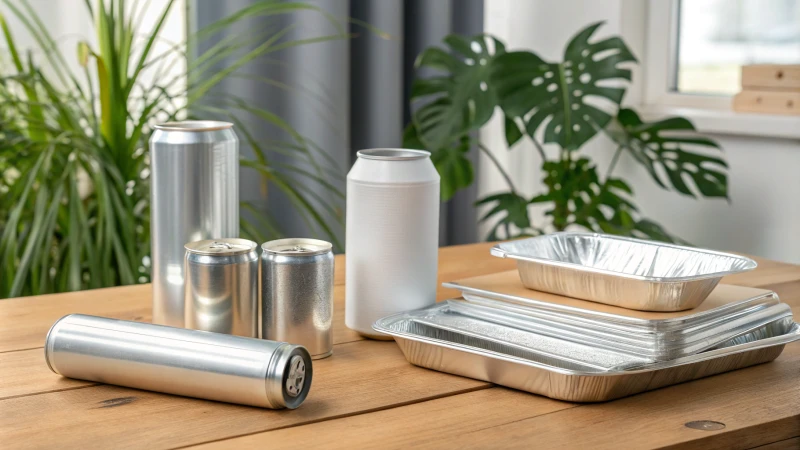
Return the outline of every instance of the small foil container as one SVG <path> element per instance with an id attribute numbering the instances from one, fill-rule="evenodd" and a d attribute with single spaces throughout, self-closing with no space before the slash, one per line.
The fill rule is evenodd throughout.
<path id="1" fill-rule="evenodd" d="M 774 360 L 779 356 L 786 344 L 800 339 L 800 326 L 793 324 L 786 333 L 744 343 L 732 342 L 715 349 L 667 361 L 640 364 L 638 359 L 620 352 L 584 351 L 588 347 L 573 346 L 568 341 L 544 340 L 534 334 L 516 331 L 509 333 L 507 329 L 474 317 L 468 319 L 454 308 L 458 302 L 447 301 L 428 308 L 389 316 L 379 320 L 373 326 L 374 330 L 392 336 L 410 363 L 422 367 L 481 380 L 561 400 L 580 402 L 596 402 L 605 401 Z"/>
<path id="2" fill-rule="evenodd" d="M 732 254 L 650 241 L 592 233 L 563 232 L 497 244 L 490 252 L 494 256 L 516 260 L 521 281 L 527 288 L 641 311 L 679 311 L 694 308 L 701 304 L 724 276 L 756 269 L 757 263 L 752 259 Z"/>

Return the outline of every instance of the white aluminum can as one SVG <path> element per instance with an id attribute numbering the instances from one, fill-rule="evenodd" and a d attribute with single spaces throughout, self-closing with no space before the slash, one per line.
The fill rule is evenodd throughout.
<path id="1" fill-rule="evenodd" d="M 433 305 L 436 299 L 440 192 L 440 178 L 426 151 L 403 149 L 371 149 L 357 152 L 358 158 L 347 176 L 346 247 L 346 301 L 345 322 L 348 327 L 365 336 L 378 339 L 392 339 L 372 330 L 374 321 L 391 314 Z"/>

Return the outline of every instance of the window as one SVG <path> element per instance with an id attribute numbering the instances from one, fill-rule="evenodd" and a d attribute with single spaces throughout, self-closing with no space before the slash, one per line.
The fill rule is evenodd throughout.
<path id="1" fill-rule="evenodd" d="M 648 5 L 648 18 L 646 30 L 646 52 L 644 103 L 652 106 L 683 107 L 730 110 L 731 97 L 740 90 L 741 67 L 750 63 L 800 64 L 800 0 L 649 0 Z"/>
<path id="2" fill-rule="evenodd" d="M 731 95 L 740 91 L 741 66 L 754 63 L 800 64 L 800 0 L 680 0 L 677 7 L 677 55 L 673 75 L 673 90 L 683 93 L 718 94 Z"/>

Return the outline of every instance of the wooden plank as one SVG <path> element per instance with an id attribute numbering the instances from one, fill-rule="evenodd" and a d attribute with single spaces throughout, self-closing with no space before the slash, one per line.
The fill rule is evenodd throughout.
<path id="1" fill-rule="evenodd" d="M 800 434 L 800 385 L 795 381 L 800 365 L 800 347 L 792 346 L 774 362 L 649 392 L 608 403 L 576 406 L 498 387 L 489 390 L 440 399 L 379 412 L 245 436 L 202 445 L 209 448 L 296 448 L 300 446 L 335 448 L 405 448 L 409 447 L 474 448 L 649 448 L 680 443 L 699 448 L 746 448 Z M 710 432 L 687 428 L 683 424 L 697 420 L 711 420 L 725 423 L 725 430 Z"/>
<path id="2" fill-rule="evenodd" d="M 346 447 L 354 442 L 360 447 L 386 446 L 391 447 L 427 446 L 456 448 L 465 447 L 529 447 L 533 442 L 542 447 L 604 448 L 652 447 L 677 443 L 701 448 L 733 446 L 747 448 L 800 434 L 800 386 L 795 379 L 800 370 L 800 347 L 791 344 L 775 362 L 669 387 L 604 404 L 579 406 L 568 411 L 549 411 L 549 415 L 540 417 L 543 397 L 497 388 L 480 393 L 480 402 L 475 399 L 478 393 L 396 408 L 388 411 L 256 434 L 213 443 L 209 447 L 227 448 L 290 447 L 298 442 L 312 446 Z M 800 281 L 765 286 L 775 291 L 800 315 Z M 684 424 L 694 420 L 712 420 L 726 423 L 726 429 L 718 432 L 702 432 L 686 428 Z M 486 424 L 486 411 L 491 411 L 492 423 L 505 425 L 473 426 L 481 432 L 471 432 L 458 424 Z M 347 440 L 332 438 L 345 435 L 339 430 L 366 430 L 362 433 L 347 433 Z M 454 412 L 454 422 L 440 412 L 444 409 Z M 618 424 L 634 424 L 629 430 Z M 498 391 L 515 393 L 499 395 Z"/>
<path id="3" fill-rule="evenodd" d="M 199 445 L 197 448 L 211 449 L 235 448 L 240 449 L 291 448 L 408 448 L 424 447 L 432 442 L 441 440 L 447 442 L 449 437 L 493 427 L 515 419 L 520 420 L 571 408 L 577 405 L 527 394 L 504 388 L 492 388 L 352 417 L 246 436 Z M 443 449 L 456 447 L 442 444 Z M 499 444 L 489 447 L 505 447 Z"/>
<path id="4" fill-rule="evenodd" d="M 792 438 L 775 442 L 761 446 L 755 447 L 755 449 L 762 450 L 795 450 L 800 448 L 800 436 Z"/>
<path id="5" fill-rule="evenodd" d="M 753 89 L 759 89 L 763 88 L 790 91 L 800 91 L 800 65 L 757 64 L 755 65 L 747 65 L 742 67 L 742 74 L 741 83 L 744 88 Z"/>
<path id="6" fill-rule="evenodd" d="M 500 388 L 491 388 L 491 392 L 501 391 L 513 394 L 510 401 L 495 401 L 495 394 L 474 398 L 489 384 L 417 368 L 408 364 L 393 343 L 362 341 L 336 346 L 335 357 L 315 363 L 315 380 L 309 400 L 296 411 L 269 411 L 102 385 L 85 387 L 51 374 L 42 360 L 41 349 L 0 354 L 0 397 L 10 397 L 0 401 L 0 441 L 18 445 L 74 447 L 164 446 L 188 445 L 250 434 L 257 438 L 288 430 L 261 432 L 296 426 L 313 434 L 316 426 L 370 417 L 392 411 L 402 415 L 412 406 L 423 408 L 415 412 L 423 423 L 417 427 L 423 432 L 442 422 L 445 409 L 458 418 L 461 434 L 485 427 L 493 429 L 505 426 L 514 420 L 528 420 L 566 413 L 572 405 Z M 133 314 L 130 319 L 149 320 L 150 286 L 136 286 L 53 296 L 11 300 L 0 301 L 0 349 L 16 350 L 41 346 L 47 329 L 58 317 L 82 307 L 81 312 L 100 315 Z M 442 249 L 440 255 L 440 281 L 506 270 L 514 267 L 513 262 L 488 256 L 489 243 Z M 766 284 L 778 291 L 784 301 L 798 303 L 800 288 L 800 269 L 796 266 L 759 259 L 760 267 L 755 272 L 734 276 L 724 282 L 754 286 Z M 762 443 L 773 442 L 792 428 L 796 416 L 782 420 L 772 420 L 768 410 L 762 422 L 753 422 L 751 434 L 768 433 L 772 440 L 754 440 Z M 35 329 L 25 338 L 8 345 L 5 338 L 15 338 L 6 325 L 17 326 L 17 320 Z M 343 325 L 343 287 L 336 288 L 338 332 L 347 332 Z M 465 402 L 429 413 L 426 405 L 440 406 L 443 401 L 460 401 L 463 396 Z M 418 432 L 403 428 L 394 431 L 400 441 Z M 453 291 L 439 289 L 439 299 L 453 296 Z M 340 435 L 323 433 L 327 444 Z M 43 313 L 56 316 L 40 320 L 37 315 Z M 347 341 L 347 335 L 338 335 L 338 342 Z M 344 267 L 341 257 L 337 257 L 337 267 Z M 661 403 L 649 406 L 660 412 Z M 443 425 L 433 435 L 449 429 Z M 16 327 L 26 334 L 25 325 Z"/>
<path id="7" fill-rule="evenodd" d="M 66 378 L 54 374 L 48 367 L 44 359 L 44 352 L 42 348 L 36 349 L 0 353 L 0 395 L 0 399 L 15 397 L 45 392 L 52 392 L 78 388 L 95 385 L 96 383 Z"/>
<path id="8" fill-rule="evenodd" d="M 385 409 L 491 387 L 487 383 L 419 368 L 408 364 L 394 342 L 360 341 L 335 346 L 335 357 L 314 361 L 314 376 L 310 397 L 298 410 L 276 411 L 161 394 L 105 385 L 0 400 L 0 434 L 4 447 L 71 448 L 169 448 L 206 442 L 240 435 Z"/>
<path id="9" fill-rule="evenodd" d="M 739 112 L 746 112 L 791 115 L 800 115 L 800 92 L 786 92 L 759 90 L 743 90 L 734 96 L 732 103 L 733 110 Z"/>

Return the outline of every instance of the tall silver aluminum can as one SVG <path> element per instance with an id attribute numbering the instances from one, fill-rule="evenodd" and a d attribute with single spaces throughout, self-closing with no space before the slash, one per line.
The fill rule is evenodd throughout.
<path id="1" fill-rule="evenodd" d="M 308 394 L 312 379 L 312 364 L 309 353 L 301 346 L 277 342 L 78 314 L 61 317 L 51 328 L 45 341 L 45 360 L 52 371 L 63 376 L 173 394 L 275 409 L 299 407 Z"/>
<path id="2" fill-rule="evenodd" d="M 180 327 L 184 326 L 184 244 L 198 240 L 239 236 L 239 182 L 238 141 L 230 123 L 210 121 L 186 121 L 157 125 L 150 141 L 151 183 L 151 249 L 154 323 Z"/>
<path id="3" fill-rule="evenodd" d="M 398 149 L 373 149 L 359 151 L 357 159 L 347 177 L 346 246 L 346 297 L 345 322 L 348 327 L 367 337 L 391 340 L 390 336 L 373 331 L 372 324 L 383 317 L 404 311 L 433 305 L 436 299 L 439 226 L 440 178 L 430 159 L 430 153 L 420 150 Z"/>
<path id="4" fill-rule="evenodd" d="M 185 328 L 258 338 L 258 256 L 255 242 L 244 239 L 231 238 L 223 239 L 197 241 L 185 245 L 186 252 L 185 263 Z"/>
<path id="5" fill-rule="evenodd" d="M 333 351 L 332 323 L 333 319 L 334 258 L 331 244 L 325 241 L 313 239 L 292 238 L 270 241 L 262 244 L 261 265 L 261 280 L 262 338 L 289 342 L 302 345 L 308 349 L 313 359 L 320 359 L 331 355 Z"/>

